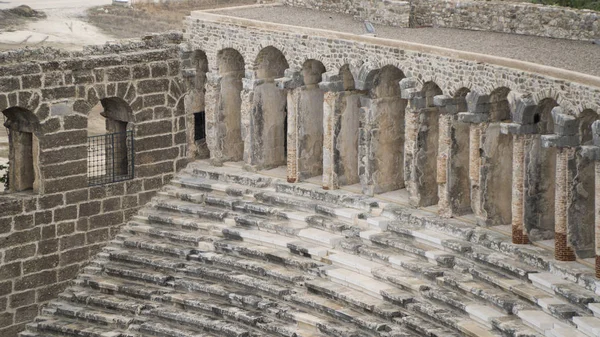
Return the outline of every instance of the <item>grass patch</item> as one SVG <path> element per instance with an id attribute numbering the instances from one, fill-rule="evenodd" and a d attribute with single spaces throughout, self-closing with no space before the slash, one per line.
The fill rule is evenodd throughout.
<path id="1" fill-rule="evenodd" d="M 589 9 L 593 10 L 600 11 L 600 1 L 596 0 L 532 0 L 531 2 L 539 4 L 550 5 L 554 5 L 579 9 Z"/>
<path id="2" fill-rule="evenodd" d="M 105 33 L 118 38 L 135 38 L 150 33 L 158 33 L 173 30 L 183 30 L 183 18 L 191 13 L 191 11 L 198 10 L 219 8 L 238 5 L 243 5 L 256 4 L 256 0 L 188 0 L 180 2 L 168 2 L 157 4 L 141 4 L 134 7 L 110 6 L 96 7 L 88 9 L 87 14 L 87 21 L 101 29 Z"/>
<path id="3" fill-rule="evenodd" d="M 10 31 L 14 30 L 24 23 L 28 21 L 35 20 L 47 17 L 43 12 L 34 10 L 26 5 L 19 6 L 9 9 L 0 10 L 0 31 Z"/>

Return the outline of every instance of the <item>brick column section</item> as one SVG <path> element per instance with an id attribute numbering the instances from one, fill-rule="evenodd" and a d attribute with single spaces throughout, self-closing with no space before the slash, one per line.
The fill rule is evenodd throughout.
<path id="1" fill-rule="evenodd" d="M 559 261 L 575 261 L 576 257 L 573 249 L 569 247 L 567 235 L 567 225 L 568 219 L 567 212 L 569 196 L 568 167 L 569 152 L 573 150 L 569 148 L 558 148 L 557 151 L 556 170 L 555 211 L 555 258 Z"/>
<path id="2" fill-rule="evenodd" d="M 449 162 L 451 154 L 452 140 L 451 136 L 452 130 L 452 122 L 453 116 L 448 114 L 440 115 L 439 122 L 438 154 L 437 163 L 437 173 L 438 193 L 439 199 L 438 203 L 439 211 L 439 215 L 443 217 L 452 217 L 453 213 L 449 195 L 448 178 L 449 173 L 448 168 L 451 164 Z"/>
<path id="3" fill-rule="evenodd" d="M 525 163 L 525 153 L 526 139 L 530 136 L 518 134 L 513 136 L 513 169 L 512 204 L 512 242 L 515 244 L 525 244 L 529 243 L 528 238 L 523 226 L 524 216 L 524 187 Z"/>
<path id="4" fill-rule="evenodd" d="M 335 147 L 334 140 L 336 120 L 335 115 L 336 104 L 338 93 L 327 91 L 324 95 L 324 106 L 323 110 L 324 114 L 323 128 L 324 126 L 323 157 L 323 180 L 322 185 L 325 190 L 333 189 L 339 189 L 339 184 L 337 178 L 337 174 L 334 173 L 335 151 Z"/>
<path id="5" fill-rule="evenodd" d="M 575 253 L 569 245 L 567 238 L 567 212 L 569 196 L 568 168 L 569 158 L 569 152 L 573 150 L 567 148 L 558 148 L 556 151 L 556 187 L 554 203 L 555 203 L 554 230 L 554 258 L 560 261 L 575 261 Z"/>
<path id="6" fill-rule="evenodd" d="M 480 176 L 481 168 L 481 159 L 480 150 L 481 146 L 482 124 L 470 124 L 469 155 L 470 160 L 469 167 L 469 176 L 471 183 L 471 207 L 476 215 L 481 215 L 482 211 L 480 186 L 481 186 Z"/>
<path id="7" fill-rule="evenodd" d="M 287 99 L 287 181 L 290 183 L 294 183 L 299 180 L 298 169 L 298 126 L 297 128 L 300 90 L 296 88 L 288 90 Z"/>

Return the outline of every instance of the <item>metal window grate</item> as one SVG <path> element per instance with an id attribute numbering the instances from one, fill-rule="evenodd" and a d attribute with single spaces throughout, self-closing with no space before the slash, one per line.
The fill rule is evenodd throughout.
<path id="1" fill-rule="evenodd" d="M 88 137 L 88 183 L 90 186 L 101 185 L 132 179 L 134 178 L 134 143 L 133 130 L 128 131 Z"/>

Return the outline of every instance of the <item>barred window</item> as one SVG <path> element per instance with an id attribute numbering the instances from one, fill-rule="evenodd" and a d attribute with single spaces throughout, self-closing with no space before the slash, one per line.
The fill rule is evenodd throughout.
<path id="1" fill-rule="evenodd" d="M 129 180 L 134 178 L 134 143 L 133 130 L 126 130 L 128 131 L 107 134 L 88 137 L 88 184 L 91 186 L 107 184 L 120 181 Z"/>

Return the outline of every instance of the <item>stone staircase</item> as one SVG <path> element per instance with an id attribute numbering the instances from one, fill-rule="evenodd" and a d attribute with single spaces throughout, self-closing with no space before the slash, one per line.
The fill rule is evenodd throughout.
<path id="1" fill-rule="evenodd" d="M 264 175 L 246 172 L 235 166 L 213 167 L 202 161 L 190 164 L 121 230 L 120 234 L 84 268 L 70 287 L 48 306 L 21 336 L 137 337 L 142 336 L 186 337 L 191 336 L 275 336 L 294 337 L 329 336 L 450 337 L 454 336 L 571 337 L 600 336 L 600 300 L 591 268 L 579 264 L 553 261 L 551 252 L 532 246 L 514 246 L 506 235 L 453 219 L 441 219 L 431 213 L 344 191 L 325 191 L 316 185 L 304 183 L 294 184 Z"/>

